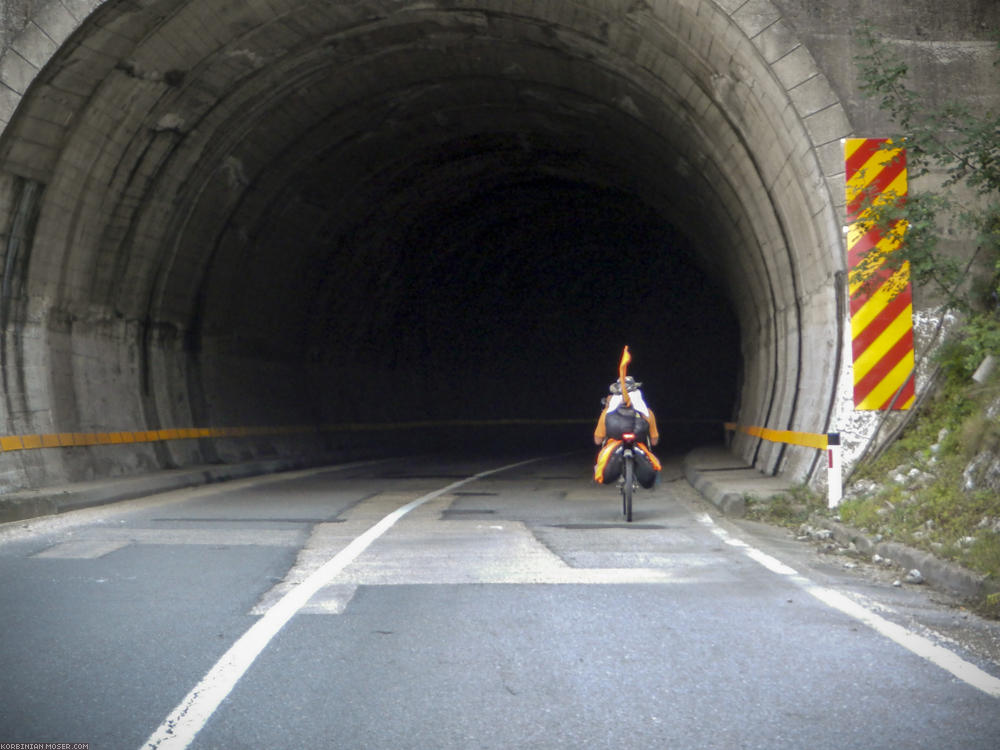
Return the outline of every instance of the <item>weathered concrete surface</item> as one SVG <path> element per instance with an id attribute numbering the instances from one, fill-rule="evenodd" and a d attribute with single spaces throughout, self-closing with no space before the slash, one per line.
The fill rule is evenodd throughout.
<path id="1" fill-rule="evenodd" d="M 132 476 L 72 483 L 68 485 L 42 488 L 3 494 L 0 500 L 0 524 L 62 513 L 161 493 L 183 488 L 290 470 L 301 466 L 299 462 L 288 460 L 272 460 L 211 466 L 196 466 Z"/>
<path id="2" fill-rule="evenodd" d="M 685 477 L 692 486 L 716 507 L 728 516 L 740 518 L 746 514 L 746 503 L 748 499 L 766 500 L 790 492 L 795 484 L 790 478 L 765 475 L 721 446 L 705 446 L 694 450 L 685 455 L 683 463 Z"/>
<path id="3" fill-rule="evenodd" d="M 582 417 L 596 404 L 627 342 L 660 414 L 684 424 L 725 420 L 822 433 L 838 418 L 838 383 L 847 378 L 841 298 L 843 173 L 840 137 L 882 131 L 885 119 L 858 94 L 851 27 L 862 12 L 893 35 L 930 95 L 952 92 L 979 106 L 997 104 L 989 29 L 1000 25 L 1000 10 L 993 2 L 824 3 L 795 0 L 681 0 L 539 3 L 503 1 L 327 3 L 200 0 L 23 0 L 4 5 L 0 75 L 0 350 L 3 358 L 0 435 L 221 425 L 288 425 L 466 417 Z M 300 455 L 302 441 L 274 438 L 0 453 L 0 483 L 14 490 L 217 461 Z M 815 475 L 817 452 L 737 437 L 733 451 L 761 471 L 798 479 Z M 649 283 L 624 295 L 620 278 L 634 275 Z M 607 326 L 608 309 L 637 324 Z M 524 396 L 546 385 L 542 406 Z"/>

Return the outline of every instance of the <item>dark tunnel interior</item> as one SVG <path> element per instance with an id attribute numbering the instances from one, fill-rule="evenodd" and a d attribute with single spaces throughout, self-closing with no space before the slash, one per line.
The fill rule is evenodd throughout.
<path id="1" fill-rule="evenodd" d="M 289 175 L 280 205 L 253 220 L 237 242 L 221 242 L 209 270 L 203 324 L 195 329 L 197 349 L 232 353 L 211 367 L 223 387 L 211 387 L 203 421 L 240 406 L 219 409 L 220 394 L 249 403 L 276 424 L 313 420 L 320 424 L 497 421 L 471 431 L 476 445 L 503 448 L 554 439 L 585 448 L 626 344 L 634 357 L 629 372 L 642 382 L 647 401 L 658 417 L 663 447 L 678 450 L 723 439 L 722 423 L 732 417 L 741 369 L 739 324 L 724 292 L 703 264 L 712 254 L 670 223 L 646 198 L 635 164 L 612 159 L 615 178 L 595 166 L 594 151 L 517 146 L 525 132 L 503 137 L 478 133 L 439 144 L 430 151 L 406 151 L 405 138 L 385 161 L 410 165 L 403 171 L 420 173 L 412 180 L 388 180 L 374 167 L 351 176 L 371 184 L 352 216 L 334 199 L 343 170 L 313 168 Z M 397 445 L 413 438 L 448 445 L 467 442 L 470 432 L 435 426 L 428 431 L 396 430 L 383 436 Z M 259 364 L 270 360 L 312 375 L 308 385 L 260 374 Z M 244 377 L 217 371 L 240 369 L 249 356 L 255 364 Z M 300 205 L 308 205 L 309 226 L 301 227 Z M 626 151 L 622 143 L 608 143 L 606 154 Z M 470 174 L 448 179 L 471 163 Z M 334 434 L 340 452 L 347 436 Z"/>
<path id="2" fill-rule="evenodd" d="M 634 357 L 629 372 L 642 382 L 647 401 L 656 413 L 665 445 L 678 448 L 721 439 L 721 423 L 731 416 L 740 368 L 738 324 L 723 294 L 694 261 L 697 254 L 671 226 L 637 196 L 578 180 L 526 171 L 458 200 L 445 200 L 418 213 L 420 218 L 398 231 L 399 245 L 389 285 L 355 283 L 358 279 L 340 278 L 343 258 L 332 254 L 320 286 L 331 284 L 342 291 L 326 297 L 335 303 L 318 312 L 320 353 L 353 359 L 359 380 L 374 372 L 380 389 L 407 389 L 401 408 L 383 418 L 399 420 L 507 419 L 578 420 L 597 416 L 626 344 Z M 362 420 L 375 406 L 357 400 L 352 417 Z M 586 437 L 593 426 L 576 424 L 559 432 Z M 345 347 L 344 330 L 355 331 L 356 341 Z M 496 433 L 519 439 L 511 429 Z"/>

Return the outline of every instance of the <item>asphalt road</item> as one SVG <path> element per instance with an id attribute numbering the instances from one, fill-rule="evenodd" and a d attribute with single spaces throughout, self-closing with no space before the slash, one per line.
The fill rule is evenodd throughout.
<path id="1" fill-rule="evenodd" d="M 0 527 L 0 742 L 89 743 L 90 749 L 139 747 L 456 749 L 481 748 L 804 748 L 995 749 L 1000 746 L 1000 666 L 993 648 L 1000 630 L 915 587 L 893 587 L 883 575 L 846 565 L 776 530 L 718 519 L 681 476 L 678 459 L 667 459 L 660 485 L 637 496 L 634 523 L 624 524 L 616 491 L 590 482 L 590 455 L 584 454 L 529 463 L 467 481 L 470 476 L 505 465 L 503 460 L 391 461 L 253 479 L 177 492 Z"/>

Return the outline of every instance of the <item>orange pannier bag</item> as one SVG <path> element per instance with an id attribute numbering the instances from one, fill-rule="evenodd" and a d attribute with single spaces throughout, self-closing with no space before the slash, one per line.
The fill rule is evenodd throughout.
<path id="1" fill-rule="evenodd" d="M 622 441 L 617 439 L 608 439 L 602 447 L 598 454 L 594 469 L 594 478 L 597 483 L 607 484 L 613 482 L 621 475 L 622 467 L 622 460 L 621 453 L 615 450 L 622 445 Z"/>

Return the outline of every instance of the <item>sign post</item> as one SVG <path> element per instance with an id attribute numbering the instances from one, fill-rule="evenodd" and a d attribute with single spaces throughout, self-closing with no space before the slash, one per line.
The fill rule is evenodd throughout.
<path id="1" fill-rule="evenodd" d="M 838 507 L 842 499 L 842 479 L 841 456 L 840 433 L 830 432 L 828 436 L 828 507 L 832 509 Z"/>

